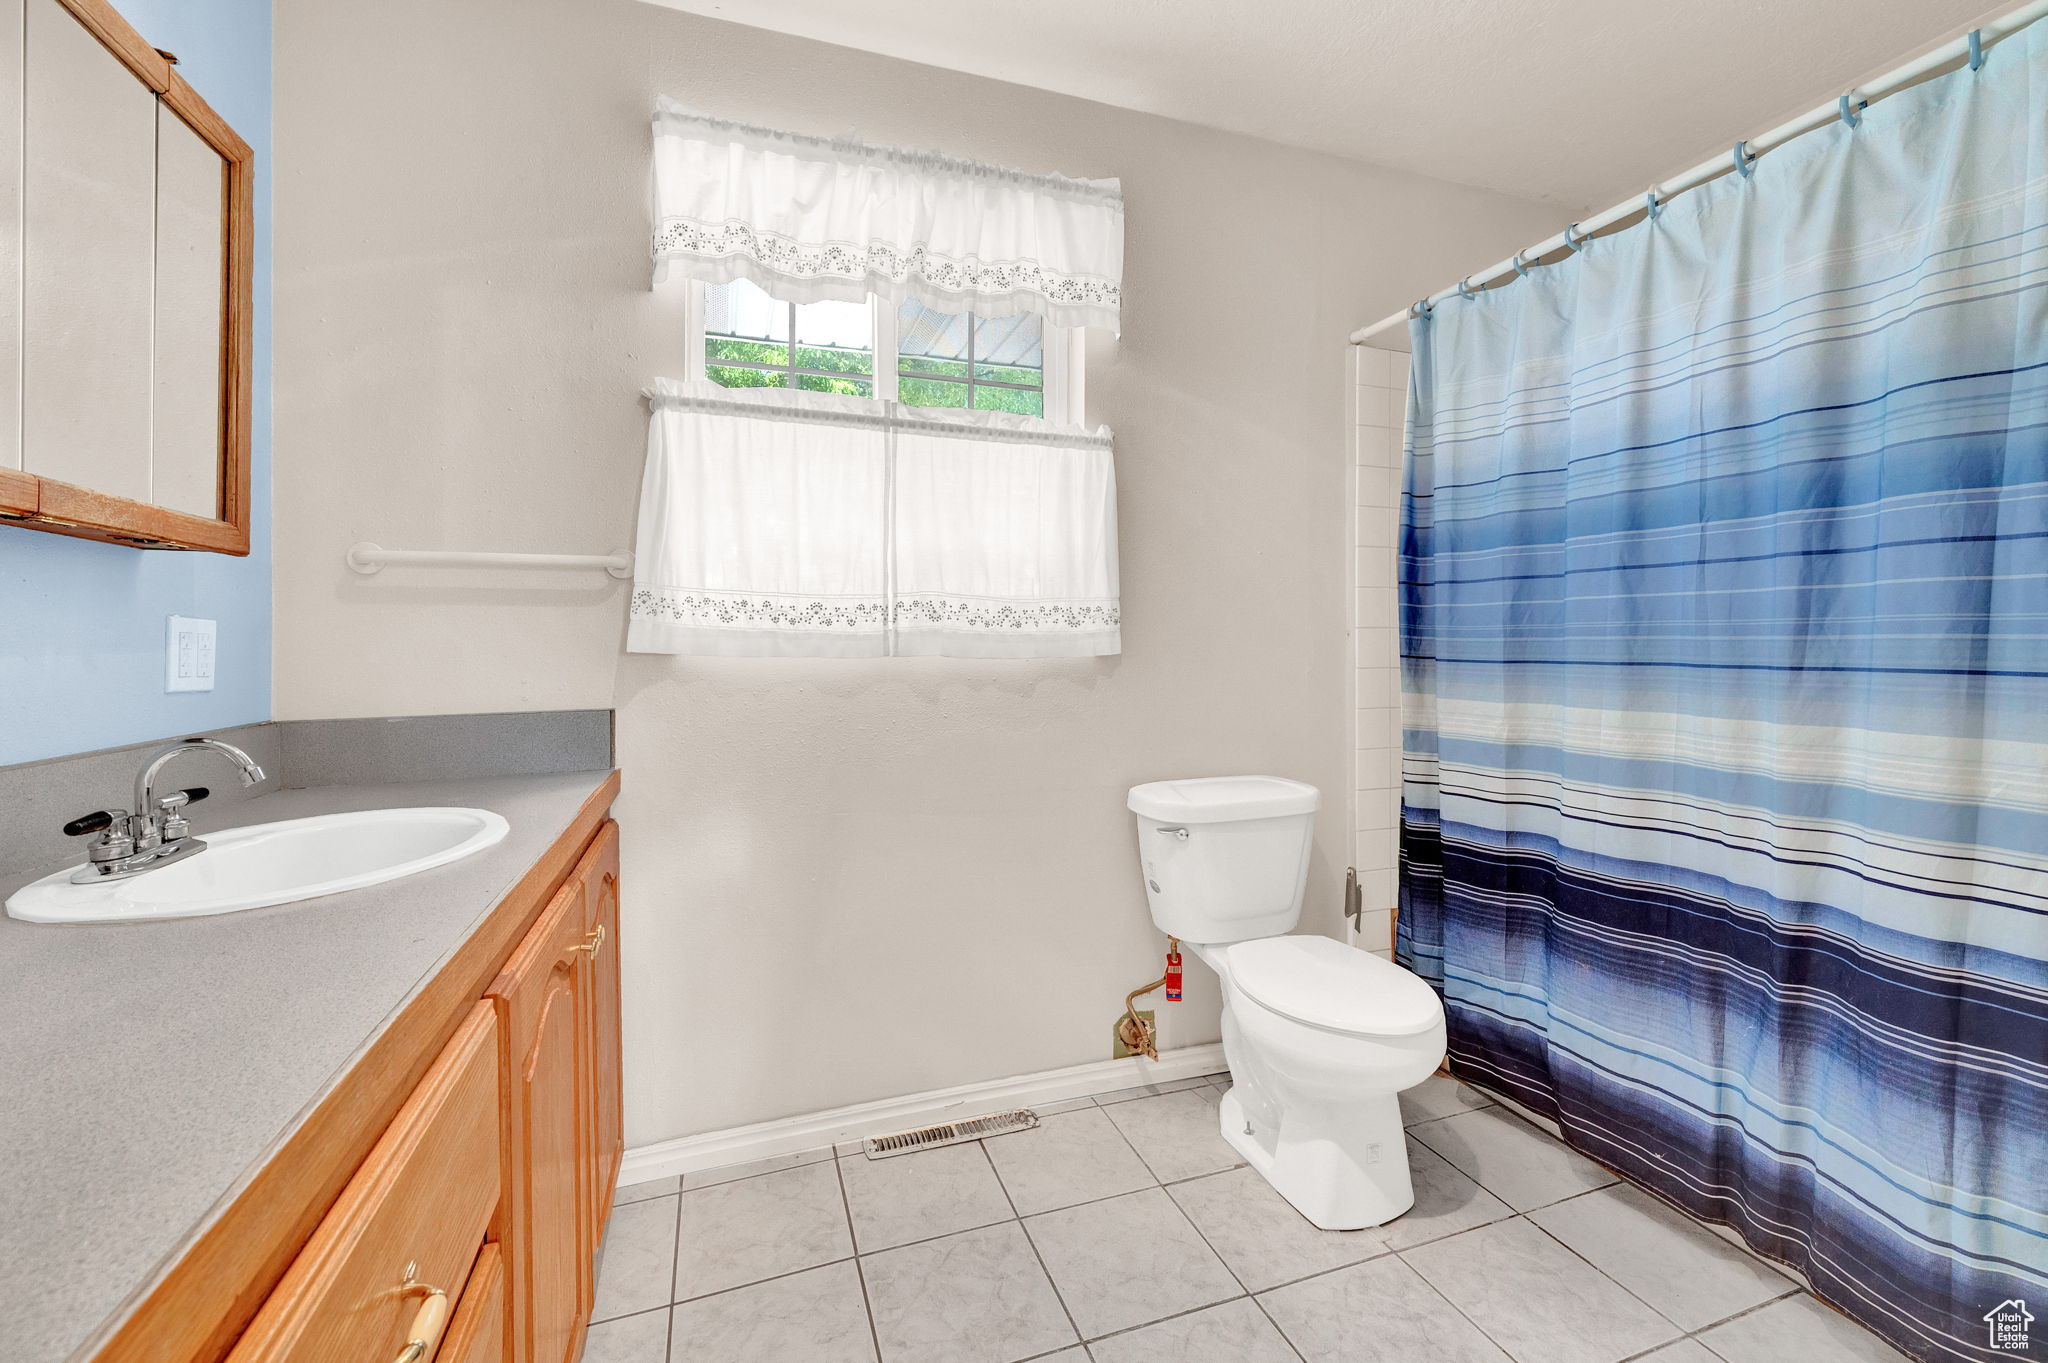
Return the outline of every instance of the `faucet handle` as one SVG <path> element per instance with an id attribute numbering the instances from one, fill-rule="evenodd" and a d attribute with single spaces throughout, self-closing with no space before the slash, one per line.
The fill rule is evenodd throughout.
<path id="1" fill-rule="evenodd" d="M 157 804 L 161 810 L 175 810 L 206 799 L 210 793 L 209 787 L 197 786 L 168 794 L 158 798 Z"/>
<path id="2" fill-rule="evenodd" d="M 117 809 L 104 809 L 84 815 L 65 824 L 62 830 L 66 836 L 77 837 L 99 832 L 112 827 L 116 821 L 127 818 L 126 811 Z"/>

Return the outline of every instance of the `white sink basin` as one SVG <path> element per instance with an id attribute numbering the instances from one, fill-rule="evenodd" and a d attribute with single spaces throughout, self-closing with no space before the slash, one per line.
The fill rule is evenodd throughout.
<path id="1" fill-rule="evenodd" d="M 203 836 L 207 849 L 138 876 L 84 885 L 70 883 L 71 867 L 23 887 L 5 902 L 8 915 L 20 920 L 61 923 L 137 921 L 217 914 L 299 901 L 387 882 L 460 859 L 502 841 L 509 829 L 504 817 L 490 811 L 470 808 L 412 808 L 360 811 L 248 826 Z"/>

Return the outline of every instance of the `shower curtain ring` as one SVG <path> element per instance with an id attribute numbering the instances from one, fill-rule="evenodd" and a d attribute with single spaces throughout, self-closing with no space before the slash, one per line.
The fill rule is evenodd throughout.
<path id="1" fill-rule="evenodd" d="M 1862 119 L 1862 110 L 1866 106 L 1858 91 L 1852 90 L 1839 97 L 1838 106 L 1839 117 L 1844 124 L 1852 129 L 1860 126 Z"/>
<path id="2" fill-rule="evenodd" d="M 1647 218 L 1652 221 L 1656 220 L 1661 211 L 1662 204 L 1657 192 L 1653 187 L 1645 196 L 1645 205 Z"/>
<path id="3" fill-rule="evenodd" d="M 1410 317 L 1426 321 L 1430 319 L 1434 312 L 1434 308 L 1425 297 L 1412 304 L 1409 311 Z"/>
<path id="4" fill-rule="evenodd" d="M 1981 29 L 1973 29 L 1967 34 L 1968 66 L 1973 72 L 1982 68 L 1985 59 L 1983 54 Z"/>
<path id="5" fill-rule="evenodd" d="M 1459 297 L 1468 300 L 1478 297 L 1479 291 L 1471 289 L 1467 278 L 1461 278 L 1457 284 L 1457 293 Z"/>
<path id="6" fill-rule="evenodd" d="M 1752 177 L 1756 157 L 1748 153 L 1746 139 L 1734 145 L 1732 156 L 1735 170 L 1745 179 Z"/>
<path id="7" fill-rule="evenodd" d="M 1566 247 L 1573 252 L 1580 251 L 1585 243 L 1590 239 L 1590 234 L 1580 233 L 1578 222 L 1569 223 L 1565 230 L 1564 237 Z"/>
<path id="8" fill-rule="evenodd" d="M 1522 253 L 1518 251 L 1512 258 L 1511 264 L 1517 276 L 1521 278 L 1528 278 L 1529 272 Z"/>

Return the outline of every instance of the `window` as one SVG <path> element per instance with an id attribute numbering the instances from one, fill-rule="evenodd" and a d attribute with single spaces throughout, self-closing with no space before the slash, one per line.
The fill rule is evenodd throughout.
<path id="1" fill-rule="evenodd" d="M 938 312 L 912 299 L 900 305 L 897 318 L 898 401 L 917 406 L 997 410 L 1035 416 L 1044 416 L 1045 367 L 1041 317 L 1033 313 L 990 319 Z"/>
<path id="2" fill-rule="evenodd" d="M 690 372 L 728 387 L 778 387 L 895 400 L 914 406 L 1011 412 L 1068 424 L 1081 423 L 1079 330 L 1047 325 L 1033 312 L 991 319 L 946 313 L 909 300 L 894 309 L 872 297 L 867 303 L 826 302 L 797 304 L 780 302 L 748 280 L 692 286 Z"/>
<path id="3" fill-rule="evenodd" d="M 727 387 L 783 387 L 873 397 L 874 354 L 872 309 L 867 303 L 823 302 L 799 305 L 776 301 L 750 281 L 707 286 L 703 311 L 705 376 Z"/>

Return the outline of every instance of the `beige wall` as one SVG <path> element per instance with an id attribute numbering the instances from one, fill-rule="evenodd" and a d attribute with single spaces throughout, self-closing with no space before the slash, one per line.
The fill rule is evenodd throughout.
<path id="1" fill-rule="evenodd" d="M 1347 330 L 1557 225 L 1542 207 L 1124 111 L 615 0 L 286 0 L 277 7 L 276 712 L 282 718 L 616 705 L 624 780 L 628 1139 L 634 1144 L 855 1102 L 1104 1058 L 1123 991 L 1154 976 L 1160 953 L 1135 874 L 1125 787 L 1165 776 L 1257 771 L 1300 777 L 1327 791 L 1304 925 L 1335 932 L 1351 829 Z M 604 577 L 348 575 L 347 544 L 596 552 L 629 540 L 645 431 L 638 390 L 682 364 L 677 309 L 647 290 L 647 115 L 658 92 L 725 114 L 819 134 L 842 130 L 1038 170 L 1123 177 L 1128 206 L 1127 326 L 1121 342 L 1090 336 L 1089 414 L 1118 432 L 1125 652 L 1120 658 L 1037 662 L 697 660 L 622 656 L 624 590 Z M 1168 1045 L 1216 1037 L 1215 982 L 1198 968 L 1165 1025 Z"/>

